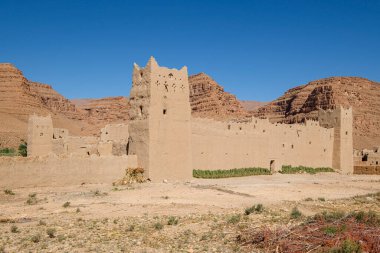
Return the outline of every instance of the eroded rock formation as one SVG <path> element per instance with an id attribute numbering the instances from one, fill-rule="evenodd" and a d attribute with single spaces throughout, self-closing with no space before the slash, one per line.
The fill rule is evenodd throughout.
<path id="1" fill-rule="evenodd" d="M 193 75 L 189 77 L 190 93 L 190 100 L 192 111 L 192 115 L 196 117 L 201 117 L 210 118 L 218 120 L 226 120 L 242 118 L 249 116 L 249 114 L 242 106 L 235 96 L 231 94 L 224 91 L 223 87 L 214 81 L 211 77 L 204 73 L 198 73 L 200 74 Z"/>

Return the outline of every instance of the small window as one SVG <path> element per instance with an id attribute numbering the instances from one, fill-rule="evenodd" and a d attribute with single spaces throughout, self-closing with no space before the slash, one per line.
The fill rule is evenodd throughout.
<path id="1" fill-rule="evenodd" d="M 311 140 L 310 142 L 309 140 L 309 144 L 312 144 Z"/>
<path id="2" fill-rule="evenodd" d="M 242 127 L 239 127 L 239 130 L 242 130 Z"/>
<path id="3" fill-rule="evenodd" d="M 291 148 L 294 149 L 294 145 L 292 143 Z"/>
<path id="4" fill-rule="evenodd" d="M 264 133 L 267 131 L 264 129 L 263 132 Z"/>
<path id="5" fill-rule="evenodd" d="M 345 134 L 348 135 L 348 131 L 346 131 Z"/>
<path id="6" fill-rule="evenodd" d="M 166 115 L 167 111 L 166 109 L 163 109 L 163 115 Z"/>
<path id="7" fill-rule="evenodd" d="M 140 115 L 142 115 L 143 111 L 143 106 L 141 104 L 139 108 L 140 108 Z"/>
<path id="8" fill-rule="evenodd" d="M 228 125 L 228 130 L 232 129 L 231 128 L 231 125 Z"/>
<path id="9" fill-rule="evenodd" d="M 40 133 L 40 136 L 43 136 L 43 133 Z"/>
<path id="10" fill-rule="evenodd" d="M 283 149 L 285 146 L 285 144 L 282 144 Z"/>

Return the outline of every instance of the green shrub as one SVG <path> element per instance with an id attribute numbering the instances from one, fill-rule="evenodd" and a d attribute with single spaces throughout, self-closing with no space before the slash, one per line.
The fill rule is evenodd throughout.
<path id="1" fill-rule="evenodd" d="M 262 213 L 263 209 L 263 205 L 261 204 L 257 204 L 245 209 L 245 213 L 246 215 L 250 215 L 252 213 Z"/>
<path id="2" fill-rule="evenodd" d="M 19 146 L 18 148 L 18 152 L 21 156 L 26 157 L 27 155 L 27 144 L 26 142 L 22 140 L 22 142 Z"/>
<path id="3" fill-rule="evenodd" d="M 14 233 L 18 233 L 19 231 L 17 226 L 16 225 L 12 225 L 11 228 L 11 232 Z"/>
<path id="4" fill-rule="evenodd" d="M 223 170 L 193 170 L 193 177 L 198 178 L 213 179 L 220 178 L 239 177 L 257 175 L 269 175 L 271 174 L 269 170 L 265 168 L 235 168 L 237 169 Z"/>
<path id="5" fill-rule="evenodd" d="M 319 197 L 318 200 L 322 202 L 325 202 L 326 201 L 324 197 Z"/>
<path id="6" fill-rule="evenodd" d="M 290 217 L 293 219 L 297 219 L 301 217 L 302 215 L 302 214 L 298 209 L 297 207 L 294 207 L 291 212 Z"/>
<path id="7" fill-rule="evenodd" d="M 338 232 L 338 228 L 333 226 L 327 226 L 329 227 L 325 227 L 323 230 L 325 234 L 329 236 L 333 236 Z"/>
<path id="8" fill-rule="evenodd" d="M 46 232 L 50 239 L 51 238 L 55 238 L 56 229 L 54 228 L 48 228 L 46 231 Z"/>
<path id="9" fill-rule="evenodd" d="M 31 193 L 33 194 L 29 194 L 28 198 L 26 202 L 26 203 L 30 205 L 34 205 L 38 203 L 37 196 L 36 198 L 36 193 Z"/>
<path id="10" fill-rule="evenodd" d="M 163 229 L 163 225 L 159 222 L 158 222 L 154 224 L 154 228 L 157 230 L 159 230 Z"/>
<path id="11" fill-rule="evenodd" d="M 36 234 L 32 236 L 30 240 L 35 243 L 36 243 L 40 242 L 41 238 L 41 235 L 40 234 Z"/>
<path id="12" fill-rule="evenodd" d="M 15 193 L 10 189 L 5 189 L 4 192 L 6 195 L 15 195 Z"/>
<path id="13" fill-rule="evenodd" d="M 314 174 L 322 172 L 333 172 L 335 171 L 331 168 L 327 167 L 320 167 L 314 168 L 310 167 L 300 166 L 293 167 L 289 165 L 283 165 L 281 171 L 278 171 L 283 174 L 288 174 L 305 173 Z"/>
<path id="14" fill-rule="evenodd" d="M 229 218 L 227 222 L 233 224 L 235 224 L 239 222 L 241 218 L 240 214 L 236 214 L 238 215 L 233 215 Z"/>
<path id="15" fill-rule="evenodd" d="M 69 207 L 71 203 L 69 202 L 65 202 L 63 205 L 64 209 L 65 208 Z"/>
<path id="16" fill-rule="evenodd" d="M 4 149 L 0 149 L 0 156 L 14 156 L 18 154 L 16 152 L 15 149 L 11 148 L 2 148 Z"/>
<path id="17" fill-rule="evenodd" d="M 360 244 L 357 242 L 348 239 L 346 240 L 345 240 L 339 248 L 335 248 L 331 250 L 330 249 L 330 253 L 360 253 L 362 252 Z"/>
<path id="18" fill-rule="evenodd" d="M 171 225 L 177 225 L 178 223 L 178 219 L 176 217 L 172 216 L 170 218 L 169 216 L 168 223 L 166 224 Z"/>

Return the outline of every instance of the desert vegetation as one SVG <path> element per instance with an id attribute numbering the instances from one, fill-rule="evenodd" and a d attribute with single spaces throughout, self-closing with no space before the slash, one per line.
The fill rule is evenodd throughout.
<path id="1" fill-rule="evenodd" d="M 310 167 L 300 166 L 293 167 L 289 165 L 284 165 L 281 170 L 280 173 L 284 174 L 288 174 L 305 173 L 314 174 L 324 172 L 333 172 L 335 171 L 331 168 L 327 167 L 320 167 L 314 168 Z"/>
<path id="2" fill-rule="evenodd" d="M 269 175 L 271 174 L 269 170 L 265 168 L 236 168 L 238 169 L 222 170 L 193 170 L 193 177 L 197 178 L 212 179 L 222 178 L 237 177 L 249 176 L 256 175 Z"/>
<path id="3" fill-rule="evenodd" d="M 26 157 L 27 155 L 27 143 L 24 141 L 22 141 L 18 148 L 18 150 L 16 150 L 13 148 L 6 147 L 4 148 L 0 148 L 0 156 L 21 156 Z"/>

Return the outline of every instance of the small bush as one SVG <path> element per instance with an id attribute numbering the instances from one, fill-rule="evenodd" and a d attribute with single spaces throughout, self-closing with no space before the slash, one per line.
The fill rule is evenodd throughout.
<path id="1" fill-rule="evenodd" d="M 357 242 L 348 239 L 346 240 L 345 240 L 339 248 L 335 248 L 331 250 L 330 249 L 330 253 L 360 253 L 362 252 L 360 244 Z"/>
<path id="2" fill-rule="evenodd" d="M 64 209 L 65 208 L 69 207 L 71 203 L 69 202 L 65 202 L 63 205 Z"/>
<path id="3" fill-rule="evenodd" d="M 17 155 L 15 150 L 12 148 L 2 148 L 4 149 L 0 149 L 0 156 L 13 156 Z"/>
<path id="4" fill-rule="evenodd" d="M 176 217 L 172 216 L 170 218 L 169 216 L 168 223 L 166 224 L 171 225 L 177 225 L 178 223 L 178 219 Z"/>
<path id="5" fill-rule="evenodd" d="M 331 168 L 327 167 L 319 167 L 315 168 L 302 166 L 293 167 L 289 165 L 283 165 L 281 171 L 278 171 L 283 174 L 288 174 L 305 173 L 314 174 L 322 172 L 333 172 L 335 171 Z"/>
<path id="6" fill-rule="evenodd" d="M 325 202 L 326 201 L 324 197 L 319 197 L 318 200 L 322 202 Z"/>
<path id="7" fill-rule="evenodd" d="M 55 238 L 56 229 L 54 228 L 48 228 L 46 231 L 46 232 L 50 239 L 51 238 Z"/>
<path id="8" fill-rule="evenodd" d="M 158 222 L 154 224 L 154 228 L 157 230 L 159 230 L 163 229 L 163 225 L 159 222 Z"/>
<path id="9" fill-rule="evenodd" d="M 241 218 L 240 214 L 236 214 L 238 215 L 234 215 L 229 218 L 227 222 L 233 224 L 235 224 L 239 222 Z"/>
<path id="10" fill-rule="evenodd" d="M 134 225 L 130 225 L 126 230 L 127 232 L 131 232 L 134 231 L 135 227 Z"/>
<path id="11" fill-rule="evenodd" d="M 25 141 L 21 141 L 23 142 L 19 145 L 18 150 L 18 152 L 21 156 L 26 157 L 27 155 L 27 143 Z"/>
<path id="12" fill-rule="evenodd" d="M 15 193 L 10 189 L 5 189 L 4 192 L 6 195 L 15 195 Z"/>
<path id="13" fill-rule="evenodd" d="M 302 214 L 298 209 L 297 207 L 294 207 L 291 212 L 290 217 L 293 219 L 297 219 L 301 217 L 302 215 Z"/>
<path id="14" fill-rule="evenodd" d="M 46 222 L 42 220 L 40 220 L 39 223 L 40 226 L 46 226 Z"/>
<path id="15" fill-rule="evenodd" d="M 338 228 L 333 226 L 327 226 L 329 227 L 325 227 L 323 230 L 325 234 L 329 236 L 333 236 L 338 232 Z"/>
<path id="16" fill-rule="evenodd" d="M 79 207 L 76 209 L 76 213 L 82 212 L 81 211 Z"/>
<path id="17" fill-rule="evenodd" d="M 246 215 L 250 215 L 252 213 L 262 213 L 263 209 L 263 205 L 261 204 L 257 204 L 245 209 L 245 213 Z"/>
<path id="18" fill-rule="evenodd" d="M 240 169 L 220 170 L 193 170 L 193 177 L 198 178 L 211 179 L 224 178 L 235 177 L 239 177 L 257 175 L 269 175 L 271 174 L 269 170 L 265 168 L 238 168 Z"/>
<path id="19" fill-rule="evenodd" d="M 12 233 L 18 233 L 19 231 L 17 226 L 16 225 L 12 225 L 10 230 L 11 230 Z"/>
<path id="20" fill-rule="evenodd" d="M 305 201 L 312 201 L 314 200 L 310 197 L 309 197 L 304 200 Z"/>
<path id="21" fill-rule="evenodd" d="M 38 203 L 37 197 L 35 196 L 37 196 L 36 193 L 31 193 L 33 194 L 29 194 L 28 198 L 26 202 L 26 203 L 30 205 L 34 205 Z"/>
<path id="22" fill-rule="evenodd" d="M 30 240 L 35 243 L 36 243 L 40 242 L 41 238 L 41 235 L 40 234 L 36 234 L 32 236 Z"/>

